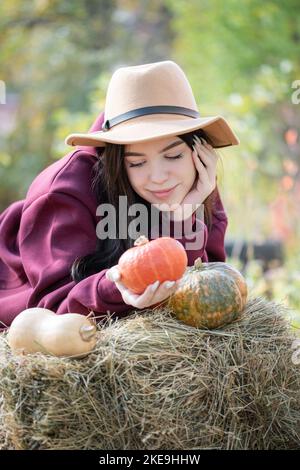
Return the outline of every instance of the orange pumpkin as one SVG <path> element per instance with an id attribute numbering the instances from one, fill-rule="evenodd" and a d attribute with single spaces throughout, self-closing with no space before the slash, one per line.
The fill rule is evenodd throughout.
<path id="1" fill-rule="evenodd" d="M 119 260 L 118 265 L 121 276 L 121 282 L 128 288 L 137 294 L 141 294 L 145 290 L 147 286 L 158 280 L 162 283 L 167 280 L 174 281 L 180 279 L 184 273 L 188 262 L 186 251 L 180 242 L 170 237 L 161 237 L 151 241 L 142 235 L 135 241 L 134 246 L 123 253 Z"/>

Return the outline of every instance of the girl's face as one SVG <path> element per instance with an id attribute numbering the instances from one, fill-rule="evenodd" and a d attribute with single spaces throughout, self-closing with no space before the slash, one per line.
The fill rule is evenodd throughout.
<path id="1" fill-rule="evenodd" d="M 193 160 L 192 151 L 184 141 L 177 137 L 173 136 L 140 143 L 125 144 L 125 166 L 129 180 L 136 193 L 149 202 L 153 204 L 180 204 L 191 189 L 195 181 L 196 175 L 196 169 Z M 162 193 L 167 189 L 172 191 Z"/>

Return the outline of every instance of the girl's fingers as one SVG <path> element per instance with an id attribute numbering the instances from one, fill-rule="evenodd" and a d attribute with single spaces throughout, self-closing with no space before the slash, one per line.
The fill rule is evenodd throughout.
<path id="1" fill-rule="evenodd" d="M 200 137 L 194 136 L 194 142 L 197 149 L 204 156 L 205 162 L 205 164 L 207 160 L 208 164 L 214 160 L 219 158 L 218 155 L 213 148 L 213 147 L 206 143 L 206 142 L 202 137 L 201 141 L 202 140 L 201 142 L 199 138 Z"/>
<path id="2" fill-rule="evenodd" d="M 194 159 L 196 163 L 201 168 L 205 168 L 205 165 L 200 156 L 197 148 L 195 147 L 197 146 L 193 146 L 193 153 Z"/>
<path id="3" fill-rule="evenodd" d="M 157 280 L 156 282 L 152 284 L 147 287 L 142 295 L 125 294 L 126 301 L 136 308 L 144 308 L 149 307 L 155 303 L 165 300 L 169 296 L 174 292 L 178 285 L 179 281 L 166 281 L 160 284 Z"/>
<path id="4" fill-rule="evenodd" d="M 122 295 L 129 290 L 120 282 L 116 281 L 115 282 L 115 283 L 117 287 L 122 294 Z"/>
<path id="5" fill-rule="evenodd" d="M 145 303 L 146 304 L 151 301 L 152 298 L 154 294 L 155 290 L 153 287 L 157 287 L 159 283 L 159 281 L 153 284 L 148 286 L 142 295 L 133 293 L 130 289 L 126 288 L 121 282 L 116 281 L 115 283 L 122 295 L 122 297 L 125 303 L 134 307 L 139 308 L 143 308 Z"/>
<path id="6" fill-rule="evenodd" d="M 152 284 L 147 286 L 147 287 L 142 295 L 140 295 L 141 302 L 146 302 L 151 300 L 157 290 L 159 285 L 159 281 L 157 281 Z"/>
<path id="7" fill-rule="evenodd" d="M 194 144 L 193 149 L 194 159 L 197 167 L 197 163 L 200 168 L 206 168 L 206 164 L 202 159 L 203 154 L 201 152 L 201 157 L 199 151 L 195 145 Z"/>
<path id="8" fill-rule="evenodd" d="M 122 297 L 125 303 L 132 306 L 136 307 L 137 305 L 138 300 L 140 296 L 139 295 L 134 293 L 125 287 L 123 284 L 116 282 L 116 284 L 122 295 Z"/>
<path id="9" fill-rule="evenodd" d="M 216 168 L 217 164 L 218 156 L 216 153 L 212 153 L 210 150 L 204 149 L 204 146 L 199 144 L 200 143 L 195 143 L 195 146 L 196 150 L 203 161 L 203 163 L 208 174 L 209 178 L 211 180 L 215 178 Z M 196 136 L 195 138 L 195 142 L 197 141 Z M 200 160 L 200 158 L 197 159 Z"/>
<path id="10" fill-rule="evenodd" d="M 204 181 L 207 180 L 208 176 L 206 167 L 199 157 L 198 153 L 196 149 L 194 149 L 193 152 L 193 157 L 195 165 L 199 175 L 202 182 L 206 182 Z"/>
<path id="11" fill-rule="evenodd" d="M 196 149 L 196 155 L 194 158 L 195 163 L 198 171 L 201 176 L 202 180 L 209 180 L 214 179 L 216 172 L 216 162 L 215 162 L 208 157 L 204 156 L 202 152 L 201 154 L 201 158 L 200 159 L 197 151 Z M 204 164 L 202 161 L 203 158 Z"/>
<path id="12" fill-rule="evenodd" d="M 194 135 L 194 140 L 207 149 L 208 150 L 213 152 L 211 153 L 215 153 L 214 148 L 209 144 L 208 143 L 203 137 L 199 137 L 196 135 Z"/>
<path id="13" fill-rule="evenodd" d="M 196 152 L 198 159 L 198 160 L 202 161 L 203 164 L 205 168 L 214 164 L 214 161 L 206 150 L 195 141 L 193 147 L 196 151 Z"/>
<path id="14" fill-rule="evenodd" d="M 112 281 L 116 281 L 120 279 L 120 273 L 118 267 L 119 266 L 113 266 L 113 267 L 109 269 L 106 273 L 106 278 Z"/>

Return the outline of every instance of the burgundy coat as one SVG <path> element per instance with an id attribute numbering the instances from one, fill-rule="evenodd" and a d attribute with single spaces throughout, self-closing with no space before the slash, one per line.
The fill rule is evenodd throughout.
<path id="1" fill-rule="evenodd" d="M 91 189 L 91 171 L 96 159 L 95 147 L 77 147 L 58 161 L 50 165 L 35 178 L 30 186 L 25 199 L 14 202 L 0 214 L 0 329 L 6 328 L 23 309 L 34 307 L 45 307 L 61 315 L 68 312 L 87 314 L 92 310 L 102 319 L 109 313 L 125 315 L 133 308 L 124 303 L 116 284 L 105 277 L 107 268 L 76 283 L 71 279 L 70 270 L 75 258 L 95 251 L 97 239 L 96 226 L 100 219 L 96 214 L 97 200 Z M 228 221 L 218 192 L 217 203 L 213 213 L 213 229 L 208 233 L 206 226 L 202 222 L 204 233 L 203 241 L 199 249 L 187 251 L 189 267 L 198 256 L 204 261 L 225 261 L 224 237 Z M 89 131 L 101 130 L 104 114 L 100 113 Z M 185 246 L 186 238 L 178 240 Z"/>

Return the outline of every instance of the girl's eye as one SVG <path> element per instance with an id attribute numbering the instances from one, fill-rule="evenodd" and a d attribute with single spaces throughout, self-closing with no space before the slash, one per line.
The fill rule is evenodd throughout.
<path id="1" fill-rule="evenodd" d="M 144 162 L 140 162 L 142 163 L 134 164 L 130 163 L 129 166 L 130 168 L 134 167 L 138 167 L 142 166 Z M 165 157 L 168 159 L 178 159 L 183 157 L 183 154 L 181 154 L 171 157 Z"/>
<path id="2" fill-rule="evenodd" d="M 180 154 L 172 157 L 167 157 L 165 158 L 172 159 L 178 159 L 184 156 L 182 155 L 184 154 Z"/>

